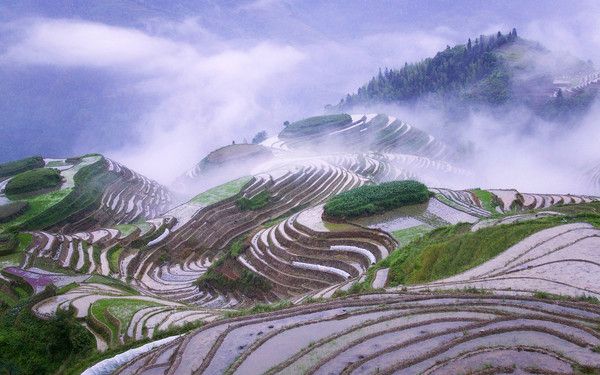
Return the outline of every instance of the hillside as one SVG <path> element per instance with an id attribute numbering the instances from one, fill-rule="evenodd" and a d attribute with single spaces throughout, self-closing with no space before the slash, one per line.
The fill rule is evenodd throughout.
<path id="1" fill-rule="evenodd" d="M 29 159 L 1 164 L 0 168 L 12 172 L 4 174 L 0 185 L 0 230 L 6 231 L 25 230 L 49 230 L 68 233 L 77 230 L 88 230 L 108 225 L 114 225 L 142 219 L 152 219 L 168 207 L 171 199 L 168 190 L 157 183 L 101 155 L 93 155 L 64 159 L 38 159 L 42 162 L 34 164 L 29 163 Z M 18 211 L 10 210 L 15 206 L 23 208 Z M 16 169 L 16 165 L 28 165 Z"/>
<path id="2" fill-rule="evenodd" d="M 188 201 L 172 208 L 170 190 L 110 159 L 97 154 L 65 159 L 31 158 L 1 166 L 2 180 L 0 200 L 4 217 L 0 229 L 0 360 L 26 374 L 63 372 L 69 374 L 240 373 L 364 373 L 372 370 L 453 373 L 456 369 L 507 368 L 572 371 L 600 368 L 598 322 L 600 290 L 597 276 L 600 198 L 589 195 L 528 193 L 510 189 L 453 188 L 468 181 L 473 172 L 454 165 L 457 153 L 445 143 L 399 119 L 383 114 L 345 114 L 310 117 L 289 123 L 280 133 L 258 145 L 230 145 L 211 152 L 176 184 L 193 193 Z M 53 351 L 35 341 L 35 331 L 43 332 Z M 26 353 L 14 350 L 17 342 L 30 348 Z"/>
<path id="3" fill-rule="evenodd" d="M 423 101 L 438 105 L 466 107 L 496 106 L 506 104 L 524 104 L 546 118 L 566 117 L 571 111 L 577 113 L 588 108 L 597 91 L 598 75 L 591 64 L 574 58 L 553 53 L 537 43 L 521 38 L 515 28 L 507 34 L 500 32 L 494 35 L 482 36 L 439 52 L 435 56 L 416 63 L 406 63 L 400 68 L 385 68 L 354 93 L 349 94 L 329 110 L 345 110 L 384 103 L 413 103 Z"/>

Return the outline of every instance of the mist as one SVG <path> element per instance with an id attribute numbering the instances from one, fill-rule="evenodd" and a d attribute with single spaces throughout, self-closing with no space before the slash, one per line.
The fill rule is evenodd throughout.
<path id="1" fill-rule="evenodd" d="M 124 103 L 123 112 L 106 114 L 102 106 L 86 108 L 90 117 L 102 118 L 103 124 L 78 120 L 71 125 L 79 130 L 65 143 L 63 156 L 99 151 L 164 184 L 169 184 L 217 147 L 251 140 L 256 132 L 263 130 L 274 136 L 282 129 L 281 123 L 323 113 L 324 105 L 337 103 L 346 93 L 353 92 L 373 76 L 379 67 L 396 67 L 431 56 L 448 45 L 464 43 L 467 38 L 517 27 L 522 37 L 538 41 L 552 51 L 594 62 L 600 60 L 600 21 L 588 17 L 599 9 L 595 2 L 582 2 L 575 6 L 565 3 L 526 18 L 515 1 L 511 9 L 503 11 L 505 2 L 491 3 L 488 9 L 479 9 L 467 1 L 448 8 L 449 13 L 462 12 L 474 21 L 467 25 L 452 14 L 428 16 L 405 4 L 387 15 L 388 5 L 377 5 L 367 12 L 360 3 L 349 4 L 344 22 L 334 22 L 345 16 L 339 8 L 289 2 L 258 1 L 212 11 L 206 9 L 170 18 L 162 14 L 142 14 L 136 20 L 114 20 L 104 14 L 71 16 L 35 9 L 25 12 L 17 10 L 4 16 L 1 28 L 4 35 L 0 41 L 0 71 L 57 69 L 63 77 L 77 72 L 85 77 L 100 72 L 109 78 L 108 92 Z M 595 142 L 600 136 L 597 123 L 600 107 L 596 104 L 575 128 L 541 120 L 524 108 L 515 108 L 501 117 L 483 111 L 467 113 L 449 131 L 447 113 L 416 104 L 410 107 L 355 108 L 357 113 L 384 112 L 425 130 L 454 147 L 471 146 L 472 153 L 455 164 L 473 172 L 476 178 L 464 182 L 464 187 L 517 188 L 524 191 L 585 193 L 590 191 L 581 175 L 600 158 Z M 43 152 L 45 145 L 33 147 L 3 145 L 3 148 L 20 147 L 29 153 Z M 221 19 L 232 17 L 228 27 L 217 27 Z"/>

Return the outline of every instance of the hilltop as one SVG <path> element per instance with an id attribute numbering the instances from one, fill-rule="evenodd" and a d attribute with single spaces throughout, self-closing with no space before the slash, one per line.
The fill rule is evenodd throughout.
<path id="1" fill-rule="evenodd" d="M 384 103 L 399 103 L 412 104 L 418 101 L 429 103 L 433 106 L 443 105 L 449 110 L 453 107 L 495 107 L 506 105 L 523 104 L 546 118 L 563 118 L 571 113 L 577 113 L 587 108 L 595 97 L 600 76 L 591 63 L 550 52 L 538 43 L 521 38 L 513 28 L 507 35 L 500 32 L 494 35 L 480 36 L 439 52 L 433 57 L 414 63 L 405 63 L 402 67 L 380 69 L 378 74 L 352 94 L 349 94 L 329 110 L 347 110 L 354 107 L 367 106 Z"/>

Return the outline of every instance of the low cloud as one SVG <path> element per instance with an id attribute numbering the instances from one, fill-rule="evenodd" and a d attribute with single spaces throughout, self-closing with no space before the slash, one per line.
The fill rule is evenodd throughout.
<path id="1" fill-rule="evenodd" d="M 204 154 L 219 146 L 252 138 L 255 132 L 266 128 L 272 134 L 278 132 L 283 121 L 320 113 L 324 105 L 353 90 L 380 66 L 393 66 L 398 61 L 410 61 L 428 56 L 449 43 L 447 28 L 438 33 L 393 33 L 370 35 L 356 39 L 353 43 L 341 43 L 325 38 L 298 45 L 264 40 L 224 40 L 206 30 L 193 17 L 179 22 L 150 20 L 143 30 L 75 20 L 36 18 L 16 21 L 5 27 L 16 37 L 0 57 L 0 64 L 100 69 L 127 80 L 125 85 L 114 90 L 127 90 L 131 95 L 156 98 L 156 105 L 132 124 L 134 137 L 125 148 L 107 149 L 87 138 L 83 144 L 100 150 L 139 171 L 167 183 L 200 160 Z"/>

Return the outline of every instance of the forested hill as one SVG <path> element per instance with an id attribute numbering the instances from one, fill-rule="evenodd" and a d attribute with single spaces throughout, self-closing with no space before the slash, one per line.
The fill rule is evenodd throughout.
<path id="1" fill-rule="evenodd" d="M 405 63 L 401 69 L 380 69 L 378 74 L 353 94 L 349 94 L 331 109 L 347 110 L 352 107 L 383 103 L 392 103 L 411 102 L 426 96 L 435 99 L 452 99 L 453 105 L 458 101 L 464 104 L 500 104 L 515 100 L 547 113 L 558 108 L 586 105 L 590 98 L 588 90 L 570 90 L 594 73 L 593 67 L 588 63 L 573 59 L 560 65 L 558 70 L 543 66 L 538 62 L 549 60 L 548 56 L 556 57 L 538 43 L 528 41 L 519 37 L 515 28 L 506 35 L 500 31 L 493 35 L 479 37 L 466 43 L 447 48 L 434 56 L 413 64 Z M 565 88 L 557 84 L 557 77 L 566 78 Z M 562 94 L 570 89 L 568 97 Z"/>

